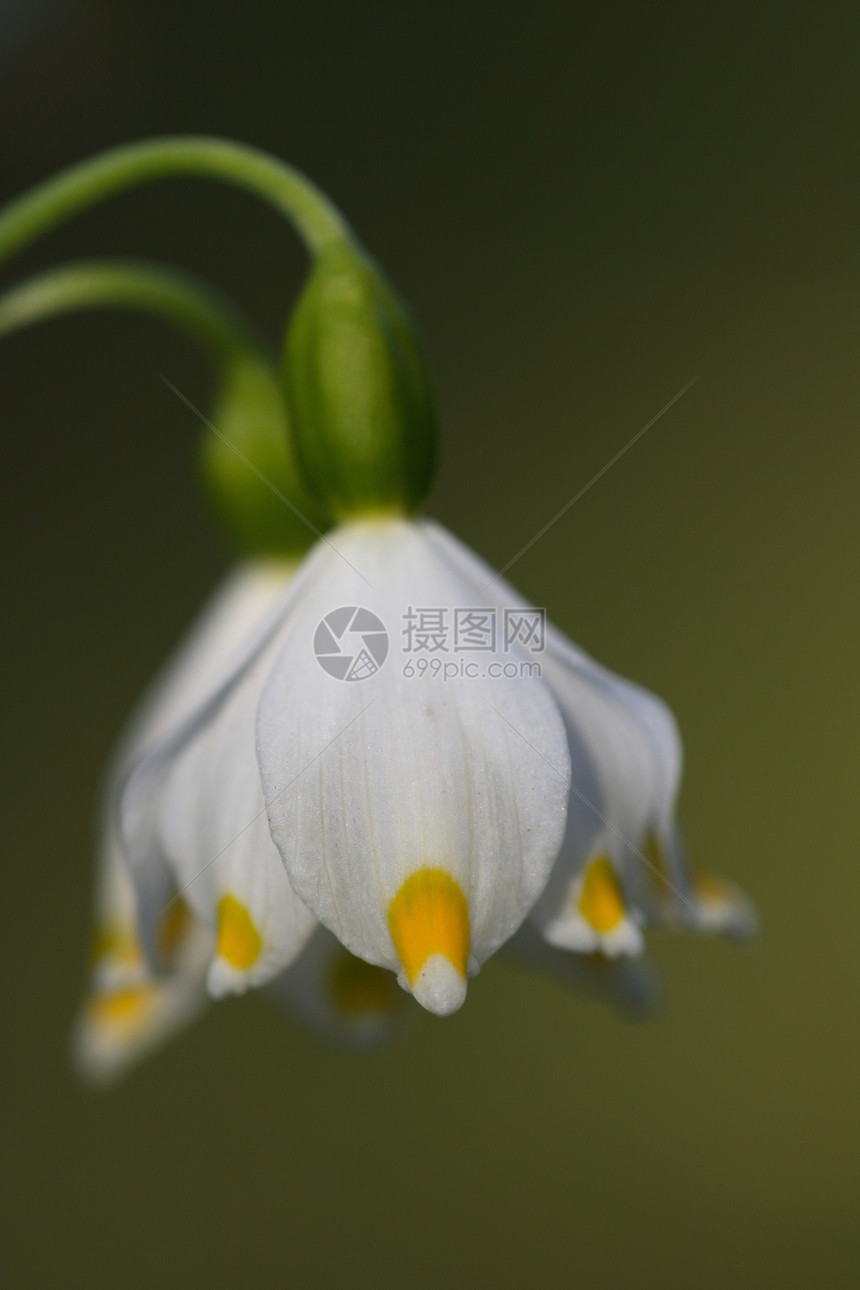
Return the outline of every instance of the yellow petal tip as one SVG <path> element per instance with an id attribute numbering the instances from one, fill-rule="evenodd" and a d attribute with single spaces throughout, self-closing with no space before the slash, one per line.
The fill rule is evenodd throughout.
<path id="1" fill-rule="evenodd" d="M 246 907 L 232 895 L 226 893 L 219 901 L 218 914 L 217 956 L 232 967 L 242 972 L 251 968 L 258 958 L 262 948 L 262 939 Z"/>
<path id="2" fill-rule="evenodd" d="M 159 987 L 154 983 L 144 983 L 139 985 L 105 991 L 91 996 L 86 1003 L 86 1018 L 91 1025 L 104 1032 L 109 1031 L 118 1034 L 129 1034 L 136 1031 L 147 1023 L 159 997 Z"/>
<path id="3" fill-rule="evenodd" d="M 590 862 L 586 869 L 578 904 L 581 915 L 595 931 L 603 935 L 614 930 L 625 918 L 626 910 L 619 882 L 613 866 L 607 857 L 601 856 Z"/>
<path id="4" fill-rule="evenodd" d="M 447 1015 L 460 1007 L 465 998 L 467 969 L 470 945 L 470 921 L 467 901 L 458 883 L 443 869 L 428 867 L 416 871 L 403 883 L 391 902 L 388 912 L 389 928 L 406 983 L 419 1003 L 439 1015 Z"/>

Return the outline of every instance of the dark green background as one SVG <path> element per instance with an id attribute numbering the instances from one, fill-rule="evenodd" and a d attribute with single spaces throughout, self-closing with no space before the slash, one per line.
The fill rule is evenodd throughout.
<path id="1" fill-rule="evenodd" d="M 85 975 L 95 785 L 125 714 L 225 566 L 227 554 L 203 517 L 192 481 L 198 425 L 158 376 L 205 403 L 212 385 L 204 360 L 164 327 L 122 315 L 63 320 L 0 347 L 4 499 L 4 868 L 0 944 L 8 1019 L 2 1063 L 9 1107 L 2 1173 L 12 1286 L 603 1287 L 850 1285 L 858 1252 L 858 578 L 858 19 L 855 5 L 660 6 L 437 3 L 30 3 L 0 9 L 0 134 L 5 195 L 105 145 L 162 131 L 216 131 L 267 147 L 300 165 L 334 195 L 420 316 L 437 381 L 445 444 L 431 511 L 498 566 L 505 563 L 695 374 L 702 378 L 510 571 L 515 583 L 600 660 L 658 690 L 678 712 L 688 755 L 682 810 L 696 856 L 744 884 L 762 911 L 763 935 L 752 950 L 665 936 L 653 948 L 668 981 L 667 1010 L 653 1022 L 633 1025 L 545 980 L 491 961 L 452 1020 L 420 1016 L 397 1048 L 369 1058 L 328 1051 L 254 998 L 221 1005 L 107 1097 L 81 1091 L 66 1068 L 67 1033 Z M 275 337 L 304 269 L 297 243 L 268 210 L 213 185 L 173 183 L 119 199 L 53 236 L 6 271 L 6 280 L 71 254 L 153 254 L 204 272 L 237 296 Z"/>

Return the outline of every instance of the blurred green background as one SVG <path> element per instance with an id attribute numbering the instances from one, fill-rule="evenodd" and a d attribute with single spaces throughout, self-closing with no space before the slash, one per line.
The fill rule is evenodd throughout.
<path id="1" fill-rule="evenodd" d="M 858 13 L 855 5 L 648 6 L 437 2 L 258 4 L 12 0 L 0 6 L 0 131 L 4 198 L 104 145 L 166 131 L 218 132 L 269 148 L 307 170 L 340 204 L 422 319 L 446 432 L 432 512 L 496 565 L 503 565 L 695 374 L 697 384 L 509 570 L 515 583 L 601 661 L 659 691 L 679 714 L 688 760 L 681 809 L 697 858 L 740 881 L 759 905 L 764 933 L 751 950 L 672 936 L 654 938 L 668 1003 L 656 1020 L 633 1024 L 545 979 L 492 960 L 452 1020 L 420 1015 L 399 1045 L 371 1058 L 329 1051 L 254 997 L 221 1005 L 107 1096 L 79 1089 L 67 1067 L 68 1030 L 85 977 L 95 785 L 127 711 L 224 569 L 229 554 L 203 516 L 193 478 L 199 425 L 158 374 L 203 404 L 213 388 L 205 360 L 164 326 L 119 314 L 66 319 L 2 343 L 5 610 L 2 953 L 6 1003 L 5 1256 L 13 1286 L 607 1286 L 853 1286 L 858 1254 L 858 906 L 858 334 Z M 204 183 L 172 183 L 121 198 L 66 227 L 6 269 L 5 282 L 73 254 L 147 253 L 204 273 L 241 300 L 274 337 L 305 269 L 299 246 L 274 215 L 244 196 Z"/>

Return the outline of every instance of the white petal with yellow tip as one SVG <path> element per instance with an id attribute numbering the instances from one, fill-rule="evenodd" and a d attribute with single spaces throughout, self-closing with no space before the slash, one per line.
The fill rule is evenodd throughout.
<path id="1" fill-rule="evenodd" d="M 663 891 L 676 889 L 684 897 L 684 872 L 666 873 L 668 888 L 650 866 L 642 844 L 649 829 L 665 832 L 670 828 L 681 769 L 681 746 L 674 717 L 664 703 L 650 692 L 606 670 L 547 622 L 546 651 L 541 658 L 543 674 L 559 706 L 565 725 L 571 761 L 569 808 L 563 845 L 546 889 L 534 912 L 534 921 L 561 947 L 593 949 L 598 939 L 578 908 L 585 865 L 601 853 L 611 860 L 630 913 L 615 936 L 601 938 L 615 952 L 635 952 L 641 941 L 637 924 L 663 908 Z M 436 525 L 430 527 L 432 540 L 469 580 L 475 593 L 493 597 L 500 606 L 515 604 L 527 607 L 522 597 L 487 565 L 470 554 L 452 535 Z"/>
<path id="2" fill-rule="evenodd" d="M 728 880 L 703 870 L 693 872 L 692 888 L 697 914 L 697 925 L 700 930 L 711 932 L 724 936 L 731 940 L 745 941 L 755 936 L 758 930 L 758 918 L 752 903 L 736 885 Z"/>
<path id="3" fill-rule="evenodd" d="M 161 927 L 166 963 L 163 975 L 154 975 L 141 948 L 136 926 L 133 888 L 120 850 L 109 826 L 105 833 L 100 857 L 95 917 L 96 935 L 87 993 L 75 1025 L 72 1038 L 72 1060 L 80 1076 L 91 1084 L 104 1085 L 114 1082 L 146 1054 L 192 1021 L 206 1002 L 205 975 L 211 952 L 211 936 L 194 921 L 181 901 L 170 904 Z"/>
<path id="4" fill-rule="evenodd" d="M 350 950 L 371 962 L 389 967 L 432 1011 L 449 1012 L 463 1001 L 465 977 L 513 933 L 542 889 L 562 838 L 565 814 L 569 763 L 562 722 L 548 689 L 536 675 L 493 677 L 490 665 L 530 662 L 519 649 L 487 651 L 476 676 L 410 676 L 404 621 L 412 606 L 427 606 L 452 616 L 454 608 L 480 605 L 473 588 L 428 538 L 429 525 L 383 519 L 352 524 L 336 531 L 309 557 L 306 593 L 292 609 L 277 660 L 258 707 L 258 753 L 272 834 L 298 895 Z M 391 906 L 416 871 L 443 873 L 462 895 L 468 914 L 468 946 L 455 962 L 450 953 L 451 921 L 463 925 L 456 901 L 439 905 L 435 943 L 423 942 L 424 960 L 415 973 L 400 959 L 390 920 Z M 386 625 L 390 652 L 374 674 L 354 683 L 331 675 L 313 655 L 319 622 L 342 606 L 363 606 Z"/>
<path id="5" fill-rule="evenodd" d="M 582 953 L 599 952 L 610 958 L 641 953 L 644 942 L 638 923 L 627 907 L 616 868 L 608 856 L 600 855 L 587 861 L 581 873 L 568 882 L 566 903 L 541 918 L 540 910 L 535 918 L 549 943 L 559 948 Z"/>
<path id="6" fill-rule="evenodd" d="M 220 682 L 229 665 L 288 582 L 292 569 L 279 562 L 263 560 L 243 563 L 223 581 L 195 623 L 188 638 L 150 688 L 127 727 L 111 765 L 105 797 L 95 891 L 95 943 L 87 995 L 75 1025 L 72 1040 L 72 1059 L 81 1077 L 92 1083 L 110 1083 L 195 1017 L 206 1002 L 205 978 L 214 939 L 175 896 L 175 885 L 160 856 L 154 853 L 144 891 L 152 893 L 150 916 L 153 949 L 162 969 L 155 976 L 139 938 L 138 901 L 117 827 L 116 804 L 120 784 L 130 768 L 185 722 Z"/>
<path id="7" fill-rule="evenodd" d="M 198 918 L 216 932 L 216 948 L 207 982 L 213 996 L 239 992 L 269 980 L 297 956 L 316 924 L 313 916 L 294 893 L 269 833 L 254 746 L 254 725 L 260 692 L 272 663 L 274 645 L 270 639 L 226 686 L 204 721 L 193 721 L 174 745 L 157 752 L 131 775 L 122 800 L 127 850 L 133 871 L 144 880 L 156 855 Z"/>
<path id="8" fill-rule="evenodd" d="M 261 562 L 250 564 L 230 580 L 144 712 L 145 755 L 139 756 L 123 788 L 119 812 L 123 844 L 137 889 L 138 915 L 148 953 L 156 958 L 157 927 L 172 893 L 179 889 L 199 920 L 216 934 L 215 952 L 207 980 L 212 995 L 240 991 L 268 980 L 297 956 L 316 922 L 294 894 L 269 835 L 254 747 L 255 707 L 272 658 L 273 640 L 282 621 L 283 608 L 300 589 L 301 581 L 285 566 Z M 247 933 L 242 953 L 232 954 L 240 922 Z M 147 727 L 147 712 L 157 714 L 157 739 Z"/>

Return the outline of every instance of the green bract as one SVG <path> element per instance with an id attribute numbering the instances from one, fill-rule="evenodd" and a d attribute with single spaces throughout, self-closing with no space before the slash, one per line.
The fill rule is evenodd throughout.
<path id="1" fill-rule="evenodd" d="M 317 253 L 308 279 L 290 322 L 286 340 L 285 373 L 296 454 L 308 484 L 326 511 L 338 519 L 374 511 L 410 511 L 420 504 L 428 490 L 435 458 L 435 415 L 429 379 L 412 317 L 379 268 L 353 245 L 334 242 Z"/>
<path id="2" fill-rule="evenodd" d="M 211 424 L 202 442 L 202 463 L 205 482 L 217 512 L 241 549 L 259 555 L 299 555 L 309 547 L 325 524 L 320 512 L 304 489 L 298 477 L 292 455 L 289 422 L 283 396 L 274 375 L 261 363 L 238 357 L 225 370 L 211 416 Z"/>

